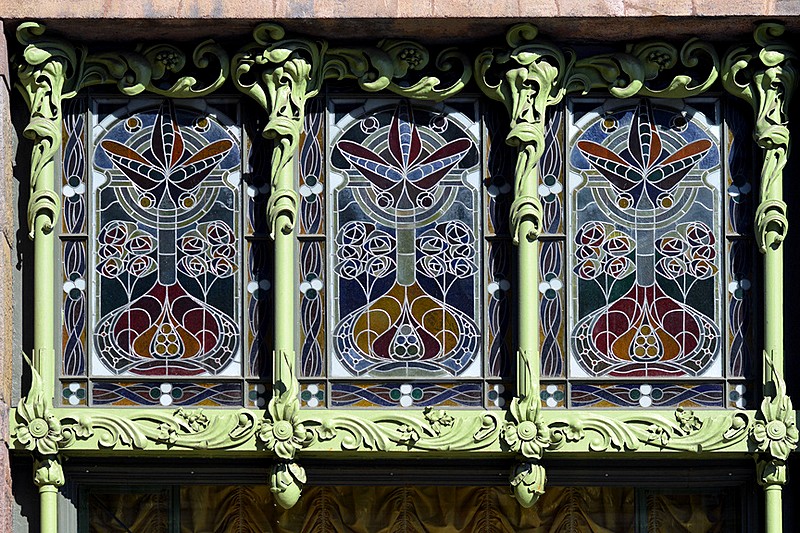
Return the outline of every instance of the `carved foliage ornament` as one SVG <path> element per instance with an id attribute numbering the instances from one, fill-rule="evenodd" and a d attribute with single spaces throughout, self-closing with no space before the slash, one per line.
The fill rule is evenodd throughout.
<path id="1" fill-rule="evenodd" d="M 787 123 L 789 101 L 794 90 L 797 77 L 796 55 L 793 49 L 779 38 L 785 29 L 779 24 L 761 24 L 753 34 L 758 48 L 737 47 L 730 50 L 725 57 L 722 77 L 724 86 L 730 93 L 743 99 L 751 105 L 755 114 L 755 125 L 754 138 L 764 152 L 761 174 L 761 202 L 756 211 L 756 238 L 762 253 L 781 244 L 785 237 L 788 225 L 786 206 L 782 199 L 783 170 L 788 160 L 790 135 Z"/>

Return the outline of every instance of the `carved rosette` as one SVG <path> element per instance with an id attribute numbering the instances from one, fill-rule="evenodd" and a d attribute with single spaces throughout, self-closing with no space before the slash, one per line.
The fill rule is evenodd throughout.
<path id="1" fill-rule="evenodd" d="M 769 367 L 776 390 L 774 396 L 766 396 L 762 401 L 759 416 L 754 422 L 749 433 L 751 443 L 756 453 L 756 460 L 758 480 L 761 485 L 784 485 L 787 481 L 787 468 L 786 463 L 790 453 L 797 449 L 800 438 L 800 433 L 797 427 L 796 416 L 791 400 L 786 393 L 784 381 L 780 371 L 773 362 L 774 356 L 770 353 L 764 353 L 764 359 Z"/>

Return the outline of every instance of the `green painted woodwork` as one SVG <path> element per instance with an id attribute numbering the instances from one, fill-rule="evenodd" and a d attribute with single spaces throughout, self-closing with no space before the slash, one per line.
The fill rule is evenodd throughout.
<path id="1" fill-rule="evenodd" d="M 539 40 L 535 26 L 523 23 L 508 30 L 505 47 L 484 50 L 472 60 L 455 49 L 444 50 L 432 61 L 428 49 L 409 41 L 384 39 L 373 46 L 333 47 L 325 40 L 287 37 L 280 25 L 262 24 L 254 30 L 251 43 L 232 55 L 211 40 L 200 44 L 188 55 L 173 45 L 136 46 L 123 51 L 98 53 L 46 34 L 44 26 L 29 22 L 19 25 L 17 36 L 24 49 L 17 61 L 20 88 L 32 115 L 24 134 L 33 141 L 28 222 L 34 245 L 34 338 L 31 389 L 11 415 L 11 448 L 31 452 L 36 460 L 35 480 L 41 491 L 42 531 L 55 531 L 55 490 L 64 482 L 60 454 L 144 454 L 184 456 L 274 456 L 270 485 L 282 507 L 294 505 L 307 478 L 297 457 L 519 457 L 509 479 L 519 504 L 530 507 L 544 491 L 546 472 L 538 462 L 546 454 L 588 458 L 604 452 L 623 457 L 700 457 L 755 455 L 759 479 L 765 486 L 767 532 L 780 532 L 781 485 L 786 482 L 786 459 L 799 443 L 794 412 L 783 383 L 782 245 L 788 223 L 782 195 L 782 173 L 790 150 L 786 111 L 796 76 L 794 52 L 779 40 L 783 28 L 771 23 L 757 28 L 754 47 L 734 47 L 721 61 L 715 47 L 692 38 L 679 48 L 659 41 L 627 45 L 619 52 L 580 57 L 573 51 Z M 759 411 L 713 410 L 541 410 L 539 401 L 538 248 L 542 208 L 537 192 L 539 160 L 543 153 L 546 112 L 570 93 L 606 90 L 614 97 L 686 98 L 706 92 L 720 77 L 726 90 L 752 104 L 755 117 L 755 139 L 763 150 L 761 197 L 756 219 L 758 244 L 765 256 L 765 397 Z M 455 410 L 300 410 L 295 364 L 295 226 L 298 204 L 294 173 L 306 102 L 321 91 L 326 80 L 352 79 L 365 92 L 388 91 L 413 99 L 442 100 L 461 91 L 472 77 L 488 97 L 503 103 L 511 120 L 507 142 L 517 149 L 511 224 L 518 251 L 518 313 L 517 392 L 507 411 Z M 54 157 L 61 144 L 61 102 L 89 86 L 108 83 L 128 97 L 146 92 L 177 98 L 206 96 L 229 80 L 263 109 L 267 119 L 262 135 L 272 140 L 271 193 L 267 212 L 275 245 L 274 392 L 267 409 L 174 409 L 53 408 L 55 362 L 54 225 L 61 206 L 55 190 Z M 449 85 L 430 70 L 448 71 Z"/>
<path id="2" fill-rule="evenodd" d="M 790 137 L 787 121 L 789 101 L 794 90 L 797 76 L 796 57 L 794 50 L 781 40 L 784 28 L 777 24 L 762 24 L 754 31 L 755 48 L 735 47 L 727 53 L 724 60 L 723 83 L 726 90 L 748 102 L 753 108 L 755 121 L 754 138 L 763 151 L 760 202 L 756 211 L 755 229 L 758 245 L 764 256 L 764 373 L 763 382 L 764 398 L 759 416 L 751 436 L 759 453 L 756 457 L 758 479 L 765 489 L 765 532 L 780 533 L 782 529 L 781 508 L 781 486 L 787 482 L 786 461 L 790 452 L 798 447 L 798 431 L 791 401 L 786 394 L 783 379 L 784 359 L 783 296 L 784 290 L 783 249 L 782 244 L 788 228 L 786 205 L 783 200 L 783 171 L 789 156 Z"/>

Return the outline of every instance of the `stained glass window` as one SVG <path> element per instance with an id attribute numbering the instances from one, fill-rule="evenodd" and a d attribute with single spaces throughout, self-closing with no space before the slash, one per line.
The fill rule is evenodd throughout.
<path id="1" fill-rule="evenodd" d="M 300 371 L 303 378 L 300 398 L 306 407 L 418 407 L 436 405 L 474 407 L 502 405 L 508 368 L 510 262 L 505 215 L 498 214 L 510 201 L 511 187 L 499 170 L 486 168 L 491 126 L 477 100 L 456 100 L 434 105 L 395 99 L 331 98 L 310 105 L 300 157 Z M 496 228 L 485 222 L 497 220 Z"/>
<path id="2" fill-rule="evenodd" d="M 258 389 L 255 382 L 245 391 L 244 377 L 259 378 L 264 316 L 262 300 L 269 287 L 254 205 L 266 196 L 261 170 L 252 164 L 248 173 L 243 172 L 244 156 L 253 148 L 242 128 L 238 100 L 184 101 L 89 98 L 77 99 L 65 112 L 62 158 L 64 208 L 62 236 L 64 260 L 63 367 L 65 402 L 72 405 L 184 405 L 237 406 Z"/>
<path id="3" fill-rule="evenodd" d="M 749 340 L 753 335 L 749 317 L 753 279 L 749 220 L 752 167 L 748 154 L 751 150 L 739 112 L 720 101 L 596 100 L 577 97 L 551 115 L 547 147 L 542 160 L 539 192 L 543 202 L 545 234 L 540 245 L 542 336 L 542 401 L 546 406 L 597 407 L 743 407 L 750 362 Z M 557 149 L 565 139 L 566 150 Z"/>

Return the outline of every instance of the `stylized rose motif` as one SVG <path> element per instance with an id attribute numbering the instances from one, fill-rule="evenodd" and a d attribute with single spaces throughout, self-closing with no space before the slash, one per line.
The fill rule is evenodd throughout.
<path id="1" fill-rule="evenodd" d="M 687 270 L 686 262 L 682 258 L 676 257 L 664 257 L 657 262 L 655 268 L 657 273 L 669 279 L 675 279 L 686 274 Z"/>
<path id="2" fill-rule="evenodd" d="M 575 272 L 581 279 L 588 280 L 595 279 L 602 271 L 602 264 L 597 259 L 590 259 L 581 263 L 575 268 Z"/>
<path id="3" fill-rule="evenodd" d="M 702 222 L 693 222 L 685 224 L 678 225 L 676 229 L 665 234 L 655 242 L 656 251 L 662 256 L 657 262 L 655 268 L 658 274 L 668 279 L 676 279 L 687 274 L 699 280 L 708 279 L 717 274 L 718 268 L 714 263 L 717 256 L 714 236 L 710 228 Z"/>
<path id="4" fill-rule="evenodd" d="M 632 274 L 636 267 L 629 257 L 635 250 L 635 243 L 632 237 L 616 229 L 613 225 L 590 220 L 579 229 L 575 239 L 577 246 L 575 253 L 578 263 L 574 268 L 574 272 L 582 279 L 589 281 L 594 279 L 604 273 L 614 279 L 621 280 Z"/>
<path id="5" fill-rule="evenodd" d="M 606 263 L 604 269 L 605 273 L 615 279 L 623 279 L 633 272 L 635 268 L 633 261 L 626 257 L 615 257 Z"/>
<path id="6" fill-rule="evenodd" d="M 606 229 L 604 223 L 593 221 L 585 224 L 580 228 L 575 238 L 576 244 L 592 247 L 600 246 L 606 238 Z"/>

